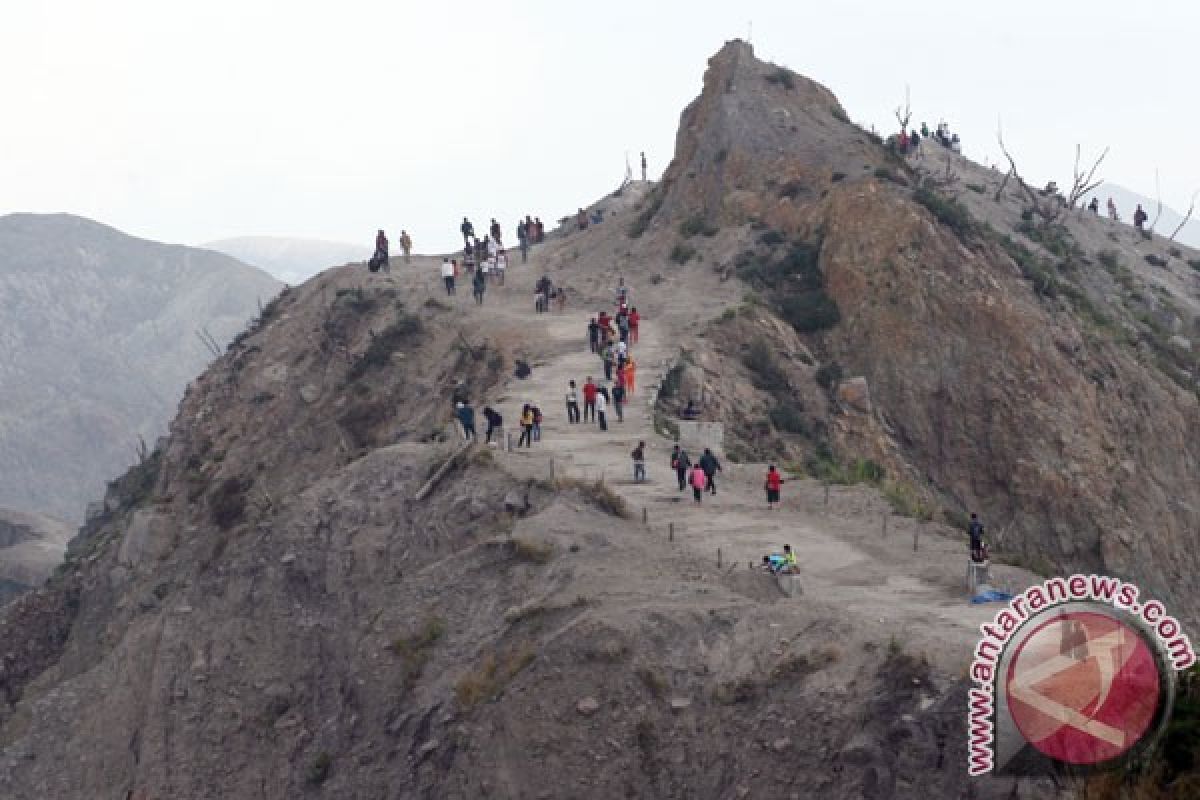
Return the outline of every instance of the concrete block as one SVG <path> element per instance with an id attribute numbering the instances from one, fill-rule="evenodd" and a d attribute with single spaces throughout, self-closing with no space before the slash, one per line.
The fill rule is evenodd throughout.
<path id="1" fill-rule="evenodd" d="M 803 592 L 802 586 L 800 580 L 800 576 L 792 574 L 779 574 L 775 576 L 777 584 L 782 592 L 789 597 L 794 597 L 801 596 Z"/>

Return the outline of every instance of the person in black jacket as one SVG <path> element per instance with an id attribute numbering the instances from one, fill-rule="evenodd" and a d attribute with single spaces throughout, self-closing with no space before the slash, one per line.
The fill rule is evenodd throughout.
<path id="1" fill-rule="evenodd" d="M 687 472 L 691 464 L 688 454 L 677 443 L 673 449 L 671 455 L 671 466 L 677 475 L 679 490 L 681 493 L 687 486 Z"/>
<path id="2" fill-rule="evenodd" d="M 502 428 L 503 417 L 489 406 L 484 408 L 483 415 L 487 422 L 487 428 L 486 432 L 485 443 L 490 444 L 493 434 Z"/>
<path id="3" fill-rule="evenodd" d="M 464 238 L 464 246 L 470 246 L 470 239 L 474 237 L 474 232 L 473 225 L 465 215 L 463 221 L 460 227 L 460 230 Z"/>
<path id="4" fill-rule="evenodd" d="M 707 487 L 710 493 L 716 495 L 715 474 L 723 469 L 719 461 L 710 449 L 706 448 L 697 463 L 705 474 Z"/>

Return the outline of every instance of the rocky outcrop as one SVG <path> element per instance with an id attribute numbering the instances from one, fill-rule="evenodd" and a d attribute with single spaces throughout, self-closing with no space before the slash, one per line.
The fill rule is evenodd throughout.
<path id="1" fill-rule="evenodd" d="M 47 517 L 0 509 L 0 605 L 23 592 L 42 583 L 61 562 L 69 539 L 73 534 L 71 527 L 65 523 Z"/>

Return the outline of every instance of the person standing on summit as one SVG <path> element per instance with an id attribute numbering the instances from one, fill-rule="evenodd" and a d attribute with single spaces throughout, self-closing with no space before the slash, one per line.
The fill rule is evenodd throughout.
<path id="1" fill-rule="evenodd" d="M 386 272 L 390 272 L 389 249 L 389 243 L 384 231 L 381 228 L 377 233 L 374 253 L 368 264 L 370 271 L 374 272 L 382 269 Z"/>
<path id="2" fill-rule="evenodd" d="M 645 182 L 647 181 L 647 158 L 643 150 L 640 155 L 641 157 L 641 169 L 642 181 Z"/>
<path id="3" fill-rule="evenodd" d="M 489 234 L 496 244 L 497 247 L 501 246 L 502 240 L 502 230 L 500 225 L 496 219 L 492 217 Z"/>
<path id="4" fill-rule="evenodd" d="M 470 241 L 474 236 L 474 232 L 473 225 L 465 215 L 463 221 L 460 227 L 460 230 L 464 238 L 464 247 L 470 246 Z"/>
<path id="5" fill-rule="evenodd" d="M 402 230 L 399 242 L 401 246 L 405 263 L 410 263 L 410 258 L 413 244 L 411 238 L 406 230 Z"/>

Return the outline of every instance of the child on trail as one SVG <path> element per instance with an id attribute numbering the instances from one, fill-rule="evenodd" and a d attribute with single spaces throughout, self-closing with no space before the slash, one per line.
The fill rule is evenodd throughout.
<path id="1" fill-rule="evenodd" d="M 601 431 L 607 431 L 607 421 L 606 417 L 607 405 L 607 400 L 605 394 L 598 391 L 595 397 L 595 405 L 594 409 L 597 422 Z"/>
<path id="2" fill-rule="evenodd" d="M 790 545 L 791 544 L 784 544 L 784 553 L 783 553 L 785 561 L 784 572 L 790 573 L 794 573 L 798 571 L 798 566 L 797 559 Z"/>
<path id="3" fill-rule="evenodd" d="M 577 425 L 580 421 L 580 411 L 578 403 L 578 397 L 579 393 L 574 380 L 570 380 L 568 386 L 566 393 L 566 404 L 568 415 L 568 423 Z"/>
<path id="4" fill-rule="evenodd" d="M 640 320 L 640 316 L 636 307 L 633 307 L 628 315 L 629 333 L 629 338 L 630 344 L 636 344 L 638 341 L 638 332 Z"/>
<path id="5" fill-rule="evenodd" d="M 769 466 L 766 476 L 764 486 L 766 492 L 767 504 L 769 510 L 775 510 L 780 502 L 780 491 L 783 480 L 776 468 L 773 464 Z"/>
<path id="6" fill-rule="evenodd" d="M 670 464 L 672 468 L 676 473 L 678 481 L 678 488 L 681 493 L 685 489 L 687 478 L 687 471 L 691 464 L 688 454 L 677 444 L 675 444 L 672 451 Z"/>
<path id="7" fill-rule="evenodd" d="M 522 430 L 517 446 L 519 448 L 524 443 L 527 448 L 531 448 L 534 423 L 534 416 L 532 408 L 528 403 L 523 406 L 520 423 Z"/>
<path id="8" fill-rule="evenodd" d="M 715 474 L 722 470 L 721 464 L 714 454 L 706 447 L 698 463 L 706 478 L 706 484 L 711 494 L 716 495 Z"/>
<path id="9" fill-rule="evenodd" d="M 486 278 L 482 269 L 478 269 L 474 274 L 472 283 L 474 296 L 478 305 L 482 305 L 486 288 Z"/>
<path id="10" fill-rule="evenodd" d="M 455 294 L 455 266 L 448 258 L 444 258 L 441 267 L 441 273 L 445 286 L 447 295 L 451 296 Z"/>
<path id="11" fill-rule="evenodd" d="M 706 475 L 703 469 L 698 464 L 692 466 L 688 481 L 692 487 L 694 500 L 697 505 L 701 503 L 703 493 L 706 487 Z"/>
<path id="12" fill-rule="evenodd" d="M 503 420 L 501 415 L 489 406 L 484 408 L 483 414 L 487 422 L 487 427 L 485 441 L 486 444 L 491 444 L 493 434 L 502 428 L 502 424 Z"/>
<path id="13" fill-rule="evenodd" d="M 636 483 L 645 482 L 646 478 L 645 463 L 645 441 L 639 441 L 637 446 L 631 453 L 633 464 L 633 478 Z"/>
<path id="14" fill-rule="evenodd" d="M 583 416 L 584 422 L 590 420 L 595 421 L 596 415 L 596 407 L 597 387 L 591 376 L 588 376 L 582 389 L 584 401 L 584 407 Z"/>

